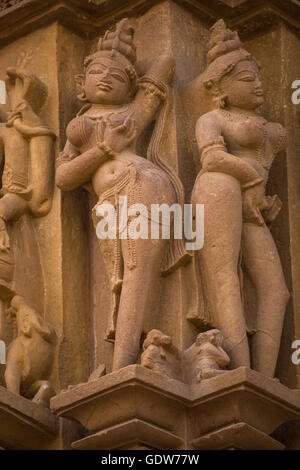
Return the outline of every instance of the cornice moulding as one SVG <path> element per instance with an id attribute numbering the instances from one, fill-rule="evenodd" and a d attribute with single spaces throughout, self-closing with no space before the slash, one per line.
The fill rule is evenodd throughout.
<path id="1" fill-rule="evenodd" d="M 0 1 L 0 38 L 3 45 L 41 26 L 57 21 L 87 39 L 91 39 L 98 35 L 102 28 L 114 23 L 121 17 L 137 15 L 162 2 L 158 0 L 128 0 L 121 2 L 117 0 L 6 0 Z M 209 27 L 218 18 L 223 17 L 227 22 L 229 26 L 238 29 L 243 35 L 252 34 L 263 28 L 271 26 L 279 20 L 283 21 L 300 32 L 300 2 L 296 0 L 173 0 L 182 7 L 188 8 L 200 15 Z"/>

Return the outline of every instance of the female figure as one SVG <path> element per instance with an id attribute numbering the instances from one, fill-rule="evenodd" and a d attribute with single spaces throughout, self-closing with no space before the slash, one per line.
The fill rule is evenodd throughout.
<path id="1" fill-rule="evenodd" d="M 97 52 L 85 59 L 85 75 L 77 77 L 82 91 L 79 98 L 89 103 L 67 127 L 68 140 L 64 150 L 59 157 L 56 174 L 56 183 L 63 190 L 70 190 L 83 186 L 98 197 L 98 203 L 92 212 L 95 229 L 99 221 L 97 206 L 109 202 L 119 209 L 119 196 L 127 196 L 129 205 L 143 203 L 149 210 L 151 204 L 172 204 L 176 202 L 182 203 L 183 196 L 181 186 L 175 175 L 159 158 L 158 147 L 163 127 L 164 106 L 149 146 L 148 161 L 136 154 L 137 139 L 152 121 L 162 102 L 167 103 L 167 84 L 172 78 L 174 66 L 171 57 L 162 57 L 136 64 L 135 47 L 133 43 L 133 29 L 126 18 L 118 24 L 115 32 L 107 32 L 98 44 Z M 111 285 L 112 309 L 108 327 L 107 340 L 115 340 L 113 364 L 114 370 L 136 362 L 138 358 L 140 339 L 145 315 L 150 311 L 161 272 L 168 272 L 176 267 L 185 254 L 181 240 L 170 240 L 132 239 L 129 233 L 126 240 L 119 236 L 112 240 L 99 240 Z"/>
<path id="2" fill-rule="evenodd" d="M 6 83 L 10 107 L 10 111 L 7 122 L 0 124 L 0 165 L 2 173 L 0 207 L 0 300 L 10 299 L 14 294 L 12 287 L 14 268 L 14 263 L 9 234 L 11 224 L 27 213 L 33 217 L 43 217 L 51 210 L 53 187 L 53 142 L 55 138 L 54 132 L 43 123 L 39 115 L 47 97 L 47 87 L 35 76 L 27 73 L 23 70 L 11 68 L 7 70 L 8 79 Z"/>
<path id="3" fill-rule="evenodd" d="M 244 49 L 238 35 L 227 29 L 224 21 L 220 20 L 212 27 L 210 40 L 208 44 L 208 65 L 200 80 L 205 89 L 211 93 L 215 109 L 200 117 L 196 125 L 196 137 L 201 159 L 202 169 L 197 178 L 192 195 L 192 202 L 205 204 L 205 235 L 204 248 L 198 253 L 204 276 L 203 280 L 216 324 L 224 336 L 225 348 L 230 355 L 231 367 L 250 366 L 250 358 L 245 317 L 242 299 L 242 286 L 239 270 L 242 262 L 256 289 L 257 307 L 257 323 L 252 342 L 252 368 L 273 378 L 278 355 L 285 311 L 289 294 L 287 290 L 278 253 L 268 226 L 276 217 L 281 207 L 281 202 L 277 196 L 266 196 L 265 189 L 270 168 L 275 155 L 285 147 L 286 131 L 280 124 L 268 122 L 256 111 L 263 102 L 263 92 L 259 74 L 259 66 L 255 59 Z"/>

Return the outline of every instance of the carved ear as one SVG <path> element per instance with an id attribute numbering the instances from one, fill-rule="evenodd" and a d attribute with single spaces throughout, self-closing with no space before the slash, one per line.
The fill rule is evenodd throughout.
<path id="1" fill-rule="evenodd" d="M 83 88 L 84 84 L 84 74 L 76 74 L 75 77 L 75 82 L 77 86 Z"/>
<path id="2" fill-rule="evenodd" d="M 77 89 L 77 97 L 82 101 L 87 101 L 85 94 L 84 87 L 85 78 L 84 74 L 78 74 L 76 75 L 75 76 L 75 81 Z"/>

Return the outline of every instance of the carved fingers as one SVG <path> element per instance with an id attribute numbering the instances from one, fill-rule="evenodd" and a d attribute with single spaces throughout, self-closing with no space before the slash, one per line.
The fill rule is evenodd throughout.
<path id="1" fill-rule="evenodd" d="M 137 127 L 135 122 L 132 118 L 128 116 L 125 119 L 122 115 L 111 113 L 103 119 L 102 124 L 102 128 L 103 142 L 114 152 L 118 153 L 127 148 L 130 144 L 135 138 L 137 133 Z"/>
<path id="2" fill-rule="evenodd" d="M 244 191 L 243 194 L 243 218 L 244 222 L 253 223 L 260 226 L 264 226 L 264 219 L 259 209 L 263 207 L 264 197 L 264 189 L 263 185 L 259 184 Z"/>

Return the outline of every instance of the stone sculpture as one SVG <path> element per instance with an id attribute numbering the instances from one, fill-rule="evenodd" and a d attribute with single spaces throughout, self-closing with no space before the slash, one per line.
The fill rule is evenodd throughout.
<path id="1" fill-rule="evenodd" d="M 211 378 L 218 375 L 225 373 L 230 361 L 229 357 L 223 348 L 223 337 L 220 331 L 216 329 L 213 329 L 205 332 L 199 333 L 194 344 L 189 349 L 185 351 L 183 355 L 184 371 L 187 382 L 191 383 L 200 382 L 205 379 Z"/>
<path id="2" fill-rule="evenodd" d="M 225 348 L 231 358 L 231 367 L 248 366 L 268 376 L 274 376 L 279 349 L 285 311 L 289 295 L 285 282 L 278 252 L 268 226 L 276 217 L 281 208 L 281 202 L 277 196 L 266 196 L 265 189 L 270 169 L 275 155 L 286 147 L 286 131 L 280 124 L 269 122 L 256 111 L 263 102 L 263 91 L 259 73 L 259 65 L 253 56 L 244 49 L 237 33 L 227 29 L 223 20 L 219 20 L 211 29 L 207 55 L 208 64 L 198 83 L 210 94 L 214 109 L 200 117 L 196 125 L 196 136 L 202 167 L 193 189 L 192 202 L 205 204 L 205 244 L 199 255 L 205 289 L 216 326 L 223 334 Z M 243 303 L 242 286 L 243 271 L 249 275 L 255 287 L 257 300 L 257 314 L 255 331 L 251 340 L 251 362 L 247 334 L 247 328 Z"/>
<path id="3" fill-rule="evenodd" d="M 12 286 L 14 271 L 13 249 L 10 245 L 9 229 L 12 223 L 26 213 L 34 217 L 44 216 L 51 210 L 53 185 L 53 142 L 55 135 L 41 120 L 39 114 L 47 97 L 47 87 L 35 76 L 31 75 L 20 69 L 8 68 L 7 90 L 11 109 L 6 123 L 0 124 L 0 157 L 3 167 L 0 206 L 0 296 L 1 300 L 11 299 L 14 294 Z"/>
<path id="4" fill-rule="evenodd" d="M 119 210 L 119 196 L 127 196 L 129 205 L 143 203 L 149 210 L 151 204 L 182 204 L 184 200 L 182 187 L 174 172 L 160 159 L 159 148 L 168 101 L 168 84 L 173 76 L 174 64 L 172 57 L 164 56 L 137 62 L 133 37 L 134 31 L 128 20 L 124 19 L 118 24 L 114 32 L 109 31 L 99 40 L 97 51 L 85 59 L 84 74 L 77 77 L 80 90 L 79 98 L 88 103 L 67 126 L 67 143 L 57 162 L 56 183 L 64 192 L 82 186 L 98 197 L 98 202 L 92 211 L 95 229 L 101 219 L 96 209 L 104 203 L 109 203 Z M 170 240 L 133 239 L 129 233 L 125 240 L 118 233 L 115 239 L 98 240 L 111 284 L 112 304 L 111 318 L 108 322 L 107 340 L 115 341 L 114 349 L 113 370 L 137 362 L 144 319 L 152 304 L 160 275 L 169 273 L 188 258 L 182 240 Z M 148 149 L 147 160 L 136 154 L 136 144 L 138 139 L 151 122 L 159 109 L 160 113 Z"/>
<path id="5" fill-rule="evenodd" d="M 141 365 L 163 375 L 176 379 L 181 380 L 182 376 L 181 365 L 181 356 L 180 352 L 172 343 L 171 337 L 164 334 L 160 331 L 155 329 L 149 332 L 143 344 L 143 352 L 141 356 Z"/>
<path id="6" fill-rule="evenodd" d="M 9 344 L 7 355 L 7 363 L 5 373 L 5 380 L 7 388 L 12 392 L 30 399 L 37 403 L 48 406 L 50 398 L 55 395 L 55 391 L 49 380 L 53 364 L 55 351 L 56 338 L 56 334 L 53 328 L 33 309 L 28 306 L 22 296 L 14 296 L 11 302 L 9 313 L 12 320 L 15 324 L 16 334 L 16 338 Z"/>

